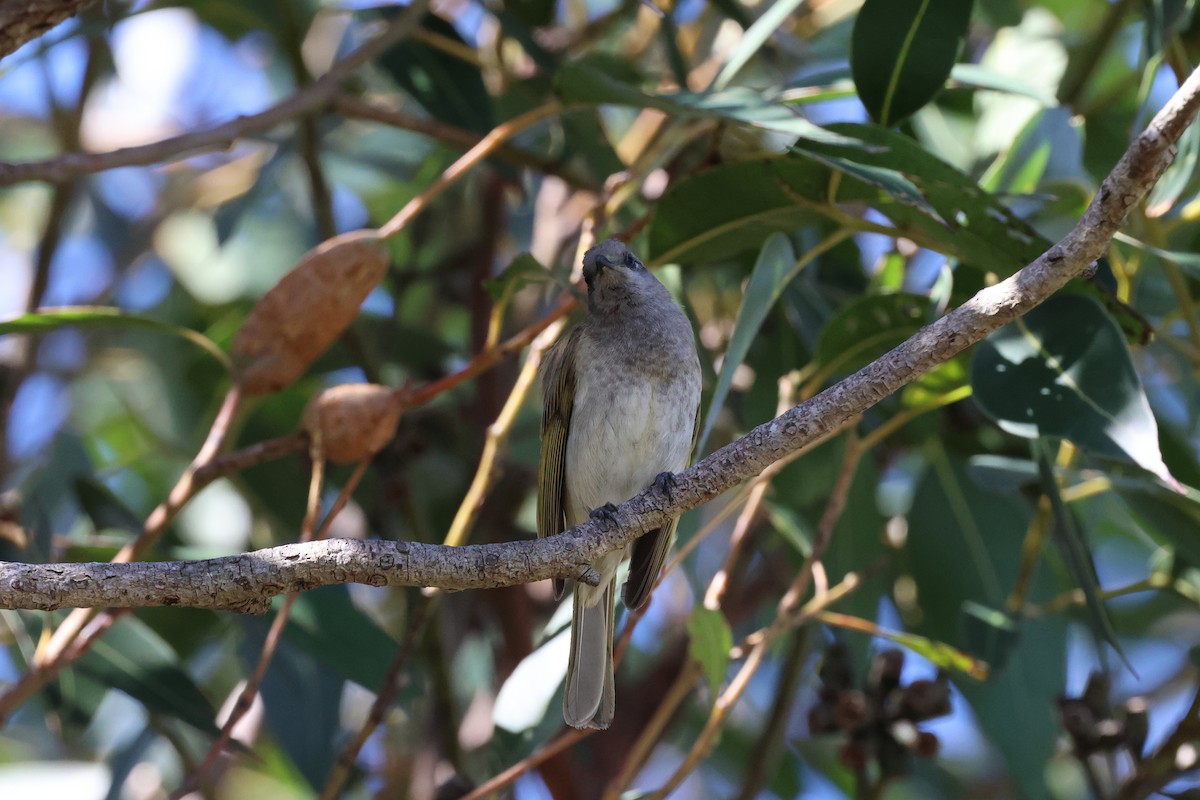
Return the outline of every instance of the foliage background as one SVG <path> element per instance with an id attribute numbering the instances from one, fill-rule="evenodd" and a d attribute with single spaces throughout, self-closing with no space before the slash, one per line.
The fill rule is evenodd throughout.
<path id="1" fill-rule="evenodd" d="M 1190 2 L 1081 0 L 900 3 L 802 2 L 648 5 L 569 1 L 562 3 L 443 3 L 413 36 L 355 73 L 335 102 L 286 126 L 247 132 L 232 147 L 43 182 L 7 180 L 0 202 L 0 317 L 47 305 L 109 305 L 198 332 L 225 348 L 252 305 L 310 247 L 337 232 L 384 223 L 493 127 L 549 102 L 563 106 L 453 185 L 388 242 L 393 266 L 338 344 L 293 387 L 249 404 L 235 429 L 239 446 L 289 434 L 313 393 L 347 380 L 426 386 L 553 309 L 577 262 L 580 235 L 625 233 L 693 315 L 706 371 L 706 452 L 860 366 L 982 286 L 1019 268 L 1077 220 L 1099 181 L 1197 58 Z M 584 797 L 661 787 L 694 744 L 721 688 L 730 643 L 767 624 L 820 530 L 834 526 L 819 574 L 835 585 L 853 570 L 867 579 L 832 608 L 844 616 L 794 630 L 773 647 L 677 796 L 871 797 L 881 782 L 838 761 L 846 737 L 809 731 L 823 652 L 841 640 L 861 675 L 885 643 L 874 626 L 915 634 L 903 680 L 934 677 L 937 641 L 990 663 L 987 682 L 953 672 L 953 714 L 921 725 L 941 739 L 940 753 L 882 789 L 888 797 L 1110 797 L 1135 768 L 1126 751 L 1085 768 L 1059 723 L 1057 699 L 1081 693 L 1090 671 L 1111 671 L 1113 702 L 1147 698 L 1149 753 L 1174 736 L 1196 689 L 1196 498 L 1168 485 L 1200 486 L 1195 454 L 1200 321 L 1196 309 L 1196 134 L 1188 133 L 1173 167 L 1090 282 L 1016 329 L 1012 379 L 988 380 L 1011 351 L 995 343 L 948 364 L 758 486 L 685 516 L 680 540 L 699 544 L 663 581 L 621 664 L 615 729 L 573 744 L 515 781 L 517 797 Z M 544 585 L 443 596 L 357 586 L 301 595 L 238 739 L 247 745 L 199 789 L 210 797 L 311 796 L 321 791 L 400 652 L 399 696 L 359 754 L 345 796 L 451 796 L 558 742 L 565 615 Z M 329 3 L 199 1 L 108 5 L 68 22 L 0 63 L 0 158 L 15 163 L 147 143 L 259 110 L 299 90 L 396 12 Z M 200 445 L 229 379 L 217 362 L 182 339 L 138 328 L 56 326 L 42 337 L 0 337 L 7 419 L 0 453 L 9 561 L 106 560 L 135 535 Z M 7 796 L 162 797 L 194 773 L 236 688 L 258 661 L 269 621 L 201 610 L 143 609 L 120 622 L 0 729 L 0 787 Z M 332 535 L 444 541 L 526 357 L 525 353 L 410 410 L 333 526 Z M 202 558 L 296 540 L 304 510 L 308 463 L 292 457 L 248 468 L 203 490 L 154 547 L 151 558 Z M 539 410 L 533 396 L 497 431 L 494 481 L 468 530 L 472 542 L 531 536 Z M 16 681 L 58 615 L 4 611 L 0 681 Z M 923 10 L 937 24 L 896 54 L 904 19 Z M 351 473 L 339 467 L 330 474 L 327 503 Z M 1077 404 L 1039 404 L 1064 385 Z M 674 712 L 663 730 L 645 734 L 657 710 Z"/>

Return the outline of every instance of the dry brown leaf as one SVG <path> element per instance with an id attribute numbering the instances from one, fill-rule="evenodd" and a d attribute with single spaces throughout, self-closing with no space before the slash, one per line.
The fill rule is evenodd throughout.
<path id="1" fill-rule="evenodd" d="M 297 265 L 261 298 L 249 314 L 234 338 L 232 352 L 239 365 L 238 379 L 246 394 L 255 395 L 278 391 L 293 382 L 312 364 L 353 321 L 364 299 L 378 283 L 388 266 L 388 260 L 375 231 L 364 230 L 343 234 L 328 240 L 306 254 Z"/>

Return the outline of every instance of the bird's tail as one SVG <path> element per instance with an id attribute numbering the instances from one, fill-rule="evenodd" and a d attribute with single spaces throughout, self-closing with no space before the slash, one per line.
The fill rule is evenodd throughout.
<path id="1" fill-rule="evenodd" d="M 577 585 L 574 592 L 574 605 L 570 655 L 564 697 L 564 719 L 571 727 L 606 729 L 613 718 L 615 707 L 615 687 L 613 658 L 614 600 L 616 583 L 615 576 L 609 583 L 598 603 L 587 607 L 584 603 L 584 594 L 589 587 Z"/>

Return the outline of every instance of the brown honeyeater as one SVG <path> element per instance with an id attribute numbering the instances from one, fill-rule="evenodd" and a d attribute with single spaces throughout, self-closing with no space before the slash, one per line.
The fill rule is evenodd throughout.
<path id="1" fill-rule="evenodd" d="M 588 520 L 590 515 L 611 515 L 615 506 L 655 483 L 670 489 L 671 474 L 687 468 L 698 425 L 701 387 L 701 372 L 691 323 L 665 288 L 621 242 L 610 238 L 585 252 L 582 271 L 588 288 L 588 311 L 584 319 L 547 354 L 542 373 L 544 398 L 539 483 L 538 536 L 550 536 Z M 590 566 L 600 575 L 597 587 L 575 581 L 570 655 L 564 698 L 564 721 L 576 728 L 608 728 L 614 714 L 615 696 L 613 661 L 614 599 L 617 567 L 627 555 L 630 559 L 629 575 L 623 589 L 623 603 L 632 610 L 645 604 L 669 551 L 678 519 L 643 535 L 626 548 L 604 555 Z M 555 595 L 561 598 L 566 581 L 555 580 Z"/>

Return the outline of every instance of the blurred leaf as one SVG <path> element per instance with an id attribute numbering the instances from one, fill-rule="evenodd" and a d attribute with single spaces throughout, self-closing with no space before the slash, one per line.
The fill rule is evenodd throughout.
<path id="1" fill-rule="evenodd" d="M 871 116 L 882 125 L 891 126 L 912 114 L 935 97 L 943 88 L 957 57 L 961 42 L 966 36 L 972 4 L 969 0 L 865 0 L 855 22 L 851 47 L 851 67 L 858 93 Z"/>
<path id="2" fill-rule="evenodd" d="M 142 522 L 109 488 L 92 477 L 80 476 L 74 479 L 75 492 L 81 506 L 91 520 L 96 531 L 114 529 L 137 535 L 143 531 Z"/>
<path id="3" fill-rule="evenodd" d="M 58 308 L 42 308 L 36 311 L 0 321 L 0 336 L 17 333 L 45 333 L 68 326 L 148 328 L 184 339 L 202 348 L 222 365 L 228 372 L 232 373 L 232 364 L 228 356 L 212 341 L 198 332 L 180 326 L 125 312 L 117 308 L 100 306 L 75 306 Z"/>
<path id="4" fill-rule="evenodd" d="M 550 272 L 529 253 L 519 253 L 497 278 L 485 280 L 483 286 L 494 302 L 499 303 L 529 285 L 554 282 Z"/>
<path id="5" fill-rule="evenodd" d="M 824 376 L 853 372 L 906 340 L 927 322 L 930 306 L 928 298 L 919 295 L 897 293 L 893 294 L 860 297 L 843 308 L 822 330 L 814 358 Z"/>
<path id="6" fill-rule="evenodd" d="M 829 625 L 862 632 L 897 643 L 925 658 L 936 666 L 960 672 L 980 681 L 986 680 L 988 676 L 988 664 L 970 656 L 953 646 L 914 634 L 892 630 L 878 626 L 872 621 L 840 613 L 825 611 L 817 615 L 820 620 Z"/>
<path id="7" fill-rule="evenodd" d="M 968 472 L 975 483 L 981 487 L 997 494 L 1010 494 L 1025 486 L 1035 483 L 1038 479 L 1037 466 L 1029 460 L 991 454 L 981 454 L 970 457 L 968 468 Z"/>
<path id="8" fill-rule="evenodd" d="M 556 77 L 555 86 L 565 102 L 574 103 L 609 104 L 658 109 L 678 117 L 722 118 L 766 130 L 793 135 L 805 140 L 856 148 L 861 144 L 851 137 L 835 134 L 809 121 L 789 105 L 772 101 L 761 92 L 740 88 L 708 93 L 681 92 L 670 94 L 650 94 L 603 71 L 593 63 L 579 62 L 565 66 Z"/>
<path id="9" fill-rule="evenodd" d="M 1008 93 L 1030 98 L 1047 107 L 1057 106 L 1057 99 L 1052 95 L 1046 93 L 1038 87 L 1031 85 L 1017 77 L 1000 73 L 982 64 L 958 63 L 953 66 L 950 75 L 955 82 L 967 87 Z"/>
<path id="10" fill-rule="evenodd" d="M 812 531 L 811 527 L 801 515 L 786 506 L 768 501 L 767 510 L 771 525 L 801 556 L 806 557 L 811 553 Z"/>
<path id="11" fill-rule="evenodd" d="M 1146 214 L 1151 217 L 1159 217 L 1169 212 L 1179 200 L 1191 182 L 1196 172 L 1197 165 L 1200 161 L 1200 129 L 1193 125 L 1185 130 L 1177 143 L 1177 155 L 1158 181 L 1152 187 L 1146 200 Z"/>
<path id="12" fill-rule="evenodd" d="M 1132 364 L 1130 353 L 1119 328 L 1097 303 L 1078 295 L 1060 295 L 993 334 L 978 347 L 972 365 L 972 382 L 979 405 L 1006 431 L 1023 438 L 1058 435 L 1098 455 L 1131 459 L 1169 483 L 1174 481 L 1161 458 L 1155 419 Z"/>
<path id="13" fill-rule="evenodd" d="M 569 660 L 570 632 L 569 628 L 562 630 L 523 659 L 503 683 L 497 695 L 493 711 L 493 720 L 497 726 L 513 733 L 521 733 L 536 728 L 544 719 L 564 680 Z"/>
<path id="14" fill-rule="evenodd" d="M 746 29 L 713 83 L 713 87 L 718 90 L 726 88 L 736 75 L 761 48 L 775 31 L 781 27 L 801 4 L 804 0 L 774 0 L 771 6 Z"/>
<path id="15" fill-rule="evenodd" d="M 970 383 L 969 358 L 963 354 L 936 367 L 905 387 L 900 394 L 902 404 L 910 408 L 924 406 L 961 390 Z"/>
<path id="16" fill-rule="evenodd" d="M 1020 636 L 1017 622 L 1008 614 L 972 601 L 965 601 L 962 605 L 961 624 L 966 647 L 970 652 L 978 654 L 982 659 L 997 670 L 1003 670 L 1009 659 L 1019 642 Z"/>
<path id="17" fill-rule="evenodd" d="M 689 638 L 689 656 L 699 662 L 709 686 L 711 699 L 714 703 L 719 695 L 729 661 L 729 654 L 732 647 L 732 633 L 724 616 L 720 611 L 706 608 L 698 603 L 692 610 L 687 623 Z"/>
<path id="18" fill-rule="evenodd" d="M 1044 439 L 1035 439 L 1031 444 L 1043 493 L 1049 498 L 1054 515 L 1053 538 L 1068 570 L 1074 582 L 1084 593 L 1088 615 L 1089 626 L 1098 643 L 1101 639 L 1111 645 L 1130 671 L 1134 672 L 1121 646 L 1111 619 L 1101 596 L 1102 592 L 1092 555 L 1073 515 L 1064 502 L 1047 449 L 1049 445 Z"/>
<path id="19" fill-rule="evenodd" d="M 116 622 L 78 661 L 78 669 L 107 685 L 119 689 L 140 702 L 151 712 L 179 719 L 209 735 L 218 733 L 214 723 L 215 712 L 208 700 L 180 665 L 176 653 L 156 634 L 138 618 L 127 615 Z"/>
<path id="20" fill-rule="evenodd" d="M 1056 107 L 1043 110 L 1033 116 L 1009 149 L 994 162 L 980 180 L 980 184 L 989 191 L 1016 194 L 1032 194 L 1044 180 L 1085 180 L 1082 162 L 1082 137 L 1079 125 L 1073 121 L 1071 109 Z"/>
<path id="21" fill-rule="evenodd" d="M 722 362 L 720 373 L 709 404 L 709 409 L 695 449 L 696 454 L 703 453 L 708 436 L 723 406 L 736 370 L 742 364 L 766 317 L 777 301 L 783 289 L 796 275 L 800 266 L 789 238 L 779 232 L 769 236 L 763 245 L 751 274 Z"/>
<path id="22" fill-rule="evenodd" d="M 346 586 L 329 586 L 300 594 L 295 601 L 285 632 L 285 639 L 340 676 L 373 690 L 381 686 L 391 663 L 395 658 L 398 644 L 354 605 Z"/>
<path id="23" fill-rule="evenodd" d="M 1114 487 L 1129 508 L 1134 517 L 1160 545 L 1173 547 L 1177 555 L 1193 565 L 1200 566 L 1200 538 L 1195 534 L 1200 528 L 1200 491 L 1185 485 L 1182 492 L 1157 482 L 1123 477 L 1112 477 Z"/>
<path id="24" fill-rule="evenodd" d="M 1164 249 L 1148 244 L 1119 231 L 1114 235 L 1116 240 L 1140 250 L 1175 264 L 1189 274 L 1192 278 L 1200 279 L 1200 254 L 1185 251 Z"/>
<path id="25" fill-rule="evenodd" d="M 434 117 L 444 122 L 482 134 L 488 133 L 495 125 L 491 96 L 484 83 L 479 67 L 429 44 L 409 38 L 391 47 L 378 59 L 378 63 L 406 93 L 410 95 Z M 471 50 L 452 25 L 434 14 L 426 14 L 420 22 L 427 36 L 445 41 L 451 46 L 467 51 Z M 397 7 L 378 12 L 390 22 L 401 10 Z"/>

